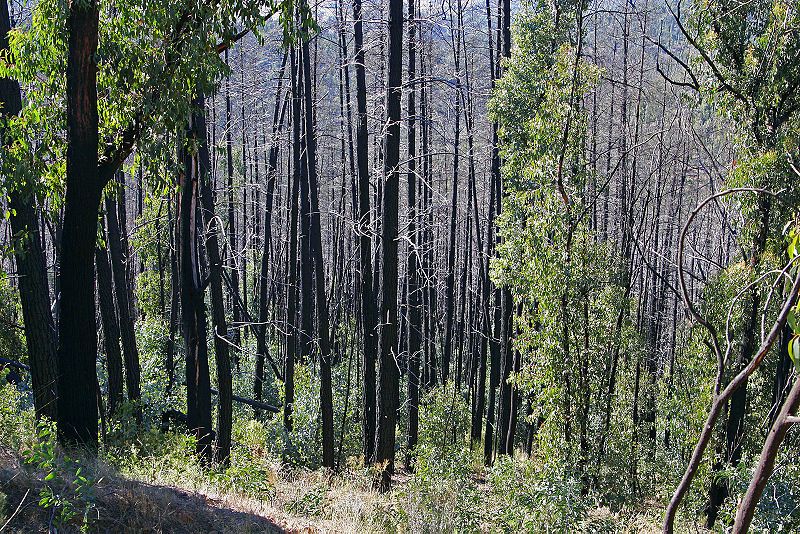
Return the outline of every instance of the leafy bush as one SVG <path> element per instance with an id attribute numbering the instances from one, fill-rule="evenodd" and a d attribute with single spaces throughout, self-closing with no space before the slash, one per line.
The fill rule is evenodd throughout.
<path id="1" fill-rule="evenodd" d="M 146 430 L 142 429 L 134 439 L 130 440 L 123 439 L 106 442 L 103 452 L 104 459 L 125 474 L 150 481 L 174 484 L 183 487 L 200 484 L 206 477 L 194 452 L 195 448 L 195 437 L 179 432 L 169 432 L 163 433 L 154 429 Z"/>
<path id="2" fill-rule="evenodd" d="M 25 361 L 27 356 L 21 332 L 22 331 L 15 326 L 22 323 L 21 307 L 17 290 L 11 286 L 7 273 L 0 271 L 0 357 L 20 361 Z"/>
<path id="3" fill-rule="evenodd" d="M 322 515 L 325 509 L 329 488 L 325 485 L 318 484 L 313 486 L 307 491 L 297 498 L 290 501 L 284 507 L 287 512 L 298 515 L 313 517 L 317 517 Z"/>
<path id="4" fill-rule="evenodd" d="M 419 443 L 413 452 L 415 457 L 415 474 L 400 494 L 401 518 L 411 532 L 420 532 L 474 531 L 479 529 L 481 496 L 474 478 L 474 457 L 467 445 L 467 433 L 469 429 L 469 408 L 461 396 L 449 385 L 434 389 L 425 396 L 420 406 L 420 428 Z"/>
<path id="5" fill-rule="evenodd" d="M 96 481 L 87 471 L 80 461 L 59 455 L 56 449 L 56 439 L 55 424 L 45 422 L 38 425 L 38 441 L 29 449 L 23 452 L 26 464 L 34 466 L 44 472 L 44 484 L 39 493 L 39 506 L 47 510 L 51 510 L 51 516 L 57 529 L 61 529 L 78 521 L 82 532 L 89 532 L 92 512 L 96 508 L 94 490 Z"/>
<path id="6" fill-rule="evenodd" d="M 470 469 L 472 457 L 468 450 L 462 449 L 445 457 L 437 455 L 432 448 L 426 446 L 418 450 L 416 472 L 401 493 L 400 500 L 403 521 L 410 532 L 442 532 L 475 531 L 479 530 L 481 517 L 481 504 L 482 496 L 473 477 Z"/>
<path id="7" fill-rule="evenodd" d="M 275 458 L 269 451 L 269 446 L 266 427 L 261 422 L 254 420 L 246 420 L 240 423 L 235 421 L 233 431 L 234 445 L 232 449 L 230 466 L 223 471 L 212 475 L 212 479 L 225 490 L 239 493 L 255 499 L 268 500 L 274 498 L 277 476 L 273 464 Z"/>
<path id="8" fill-rule="evenodd" d="M 769 479 L 756 509 L 751 527 L 751 532 L 762 532 L 779 533 L 800 531 L 800 466 L 797 461 L 797 448 L 800 443 L 798 439 L 788 439 L 778 456 L 775 470 Z M 732 488 L 731 497 L 727 499 L 720 513 L 720 525 L 732 525 L 735 517 L 738 503 L 747 489 L 753 474 L 752 467 L 758 459 L 757 455 L 755 458 L 744 458 L 738 467 L 728 469 L 724 474 Z"/>
<path id="9" fill-rule="evenodd" d="M 496 525 L 503 531 L 546 531 L 569 532 L 577 529 L 587 512 L 586 500 L 581 496 L 581 485 L 579 480 L 570 474 L 561 466 L 538 462 L 532 459 L 513 458 L 508 456 L 501 456 L 487 474 L 487 482 L 490 488 L 492 504 L 490 515 L 491 524 Z"/>
<path id="10" fill-rule="evenodd" d="M 2 371 L 0 375 L 0 396 L 3 400 L 0 404 L 0 443 L 14 450 L 18 450 L 24 445 L 33 442 L 35 435 L 35 417 L 27 394 L 18 390 L 14 385 L 7 383 L 6 378 L 7 371 Z"/>

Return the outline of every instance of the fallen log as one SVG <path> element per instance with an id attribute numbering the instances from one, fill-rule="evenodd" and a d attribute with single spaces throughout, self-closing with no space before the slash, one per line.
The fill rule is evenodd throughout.
<path id="1" fill-rule="evenodd" d="M 262 402 L 246 398 L 236 395 L 232 395 L 232 400 L 249 406 L 273 413 L 280 413 L 281 408 Z M 210 387 L 210 391 L 213 395 L 217 395 L 220 393 L 215 389 Z"/>

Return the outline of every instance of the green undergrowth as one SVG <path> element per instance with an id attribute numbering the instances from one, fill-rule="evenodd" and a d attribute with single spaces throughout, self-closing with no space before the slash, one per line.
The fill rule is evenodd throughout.
<path id="1" fill-rule="evenodd" d="M 241 418 L 235 422 L 230 466 L 202 466 L 193 454 L 194 439 L 184 434 L 111 421 L 96 461 L 85 455 L 64 453 L 56 444 L 53 425 L 40 424 L 37 431 L 30 409 L 24 409 L 24 399 L 7 385 L 1 392 L 5 401 L 0 409 L 0 446 L 22 459 L 22 468 L 42 480 L 37 506 L 49 510 L 59 523 L 91 531 L 103 509 L 97 505 L 93 489 L 98 480 L 113 477 L 142 482 L 148 486 L 171 487 L 211 497 L 223 506 L 262 515 L 287 528 L 317 528 L 334 531 L 425 532 L 636 532 L 655 530 L 661 510 L 608 510 L 581 492 L 581 484 L 567 469 L 544 458 L 502 457 L 490 468 L 483 467 L 481 447 L 469 448 L 469 412 L 466 403 L 449 388 L 435 389 L 424 398 L 420 410 L 420 440 L 413 452 L 413 472 L 398 470 L 393 490 L 385 495 L 373 490 L 374 473 L 357 457 L 344 458 L 341 469 L 334 473 L 286 458 L 285 442 L 276 447 L 276 423 Z M 18 503 L 6 502 L 0 512 L 6 513 Z"/>

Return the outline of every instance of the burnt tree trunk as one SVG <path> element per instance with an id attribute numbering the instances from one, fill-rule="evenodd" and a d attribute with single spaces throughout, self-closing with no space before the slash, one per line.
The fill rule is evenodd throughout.
<path id="1" fill-rule="evenodd" d="M 125 366 L 126 389 L 129 401 L 136 402 L 140 399 L 140 365 L 134 329 L 134 321 L 131 308 L 130 288 L 125 266 L 127 253 L 123 246 L 123 237 L 120 231 L 120 223 L 117 212 L 117 202 L 109 195 L 105 195 L 105 211 L 108 234 L 108 242 L 117 308 L 117 312 Z M 136 408 L 137 419 L 141 422 L 141 408 Z"/>
<path id="2" fill-rule="evenodd" d="M 408 315 L 409 319 L 408 332 L 408 417 L 406 466 L 411 468 L 413 451 L 417 443 L 419 432 L 419 399 L 421 342 L 422 319 L 420 310 L 419 249 L 419 239 L 417 224 L 416 107 L 416 95 L 412 87 L 408 95 L 408 165 L 407 184 L 408 206 L 408 233 L 410 237 L 410 246 L 407 259 L 408 303 Z M 416 16 L 414 0 L 409 0 L 408 5 L 409 24 L 408 29 L 408 79 L 413 85 L 416 75 Z"/>
<path id="3" fill-rule="evenodd" d="M 234 198 L 234 175 L 232 145 L 232 129 L 230 87 L 230 75 L 225 79 L 225 93 L 226 113 L 225 132 L 227 176 L 228 257 L 231 291 L 232 295 L 230 300 L 233 312 L 233 335 L 231 341 L 234 345 L 233 354 L 234 361 L 238 367 L 238 347 L 240 343 L 240 336 L 239 329 L 242 320 L 239 285 L 239 267 L 237 261 L 238 245 L 236 226 L 236 216 Z M 225 49 L 225 62 L 228 63 L 228 50 Z"/>
<path id="4" fill-rule="evenodd" d="M 207 339 L 207 318 L 200 269 L 199 245 L 197 231 L 198 223 L 197 219 L 199 195 L 199 164 L 197 155 L 183 147 L 182 152 L 184 167 L 180 175 L 178 213 L 179 228 L 178 239 L 178 251 L 180 272 L 182 327 L 186 351 L 187 419 L 187 426 L 196 438 L 196 453 L 204 463 L 210 463 L 212 438 L 211 399 Z M 192 113 L 190 119 L 187 146 L 195 145 L 202 134 Z"/>
<path id="5" fill-rule="evenodd" d="M 386 462 L 381 474 L 380 489 L 385 492 L 389 489 L 394 466 L 397 411 L 399 406 L 399 373 L 395 351 L 397 338 L 398 318 L 398 233 L 399 177 L 402 66 L 403 10 L 403 0 L 389 0 L 389 12 L 388 55 L 387 59 L 388 77 L 386 113 L 387 131 L 384 143 L 384 170 L 385 182 L 383 187 L 381 237 L 383 255 L 382 261 L 381 335 L 380 340 L 380 373 L 379 378 L 376 456 L 377 462 Z"/>
<path id="6" fill-rule="evenodd" d="M 323 467 L 334 469 L 334 436 L 333 403 L 331 372 L 331 350 L 328 305 L 326 295 L 325 273 L 322 249 L 321 226 L 318 195 L 318 183 L 316 165 L 316 141 L 309 46 L 307 40 L 301 44 L 301 54 L 304 106 L 304 122 L 306 154 L 306 166 L 310 206 L 309 229 L 309 245 L 314 266 L 317 325 L 320 351 L 320 407 L 322 418 L 322 431 Z"/>
<path id="7" fill-rule="evenodd" d="M 377 329 L 378 319 L 377 303 L 373 291 L 372 241 L 370 236 L 371 228 L 369 155 L 367 120 L 367 96 L 363 31 L 362 0 L 353 0 L 355 55 L 357 121 L 356 134 L 356 154 L 358 177 L 358 225 L 359 267 L 360 273 L 358 277 L 363 333 L 363 418 L 364 438 L 363 445 L 365 462 L 370 463 L 374 460 L 376 421 L 376 368 L 378 345 Z"/>
<path id="8" fill-rule="evenodd" d="M 205 239 L 205 249 L 208 257 L 209 277 L 209 285 L 211 292 L 212 320 L 214 332 L 214 350 L 219 392 L 218 401 L 218 420 L 214 456 L 215 461 L 226 466 L 230 460 L 232 421 L 232 378 L 228 334 L 224 303 L 222 272 L 223 268 L 219 244 L 219 237 L 223 232 L 219 225 L 219 218 L 216 217 L 211 182 L 210 156 L 208 148 L 205 115 L 205 99 L 201 95 L 193 103 L 193 124 L 197 142 L 197 164 L 199 192 L 202 206 L 203 226 L 208 230 Z"/>
<path id="9" fill-rule="evenodd" d="M 67 445 L 81 444 L 94 449 L 98 444 L 98 417 L 95 362 L 97 351 L 93 266 L 101 192 L 107 180 L 98 173 L 97 55 L 99 14 L 96 0 L 71 3 L 67 22 L 68 40 L 66 92 L 67 143 L 66 174 L 63 226 L 60 249 L 69 253 L 62 254 L 59 276 L 61 311 L 58 327 L 58 433 L 61 443 Z"/>
<path id="10" fill-rule="evenodd" d="M 123 369 L 122 356 L 120 348 L 120 335 L 116 312 L 114 305 L 112 273 L 108 257 L 108 250 L 98 247 L 95 252 L 96 260 L 97 291 L 100 308 L 100 314 L 106 357 L 106 363 L 108 378 L 108 415 L 113 415 L 123 400 Z"/>
<path id="11" fill-rule="evenodd" d="M 286 62 L 288 54 L 284 53 L 276 91 L 275 106 L 273 115 L 272 138 L 267 159 L 266 178 L 266 193 L 264 213 L 264 231 L 263 248 L 260 267 L 259 290 L 259 319 L 260 325 L 257 330 L 256 363 L 254 386 L 254 398 L 258 401 L 262 400 L 263 390 L 265 360 L 267 356 L 267 331 L 269 292 L 270 287 L 269 277 L 270 254 L 272 243 L 272 217 L 275 189 L 277 178 L 277 170 L 279 150 L 278 136 L 283 124 L 286 106 L 281 107 L 282 95 L 282 85 Z M 260 415 L 256 410 L 256 418 Z"/>

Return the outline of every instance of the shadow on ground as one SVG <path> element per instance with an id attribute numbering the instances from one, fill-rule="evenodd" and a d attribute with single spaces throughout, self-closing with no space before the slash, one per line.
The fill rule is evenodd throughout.
<path id="1" fill-rule="evenodd" d="M 281 533 L 285 531 L 269 519 L 255 514 L 224 508 L 221 503 L 204 495 L 164 486 L 156 486 L 115 476 L 105 476 L 96 484 L 94 500 L 97 508 L 92 511 L 91 532 L 131 533 L 135 532 L 172 533 Z M 50 510 L 46 510 L 38 505 L 40 491 L 43 486 L 42 475 L 20 465 L 18 459 L 5 451 L 0 451 L 0 493 L 5 495 L 5 507 L 0 513 L 0 532 L 5 533 L 55 532 Z M 76 521 L 57 532 L 78 532 L 80 523 Z"/>

